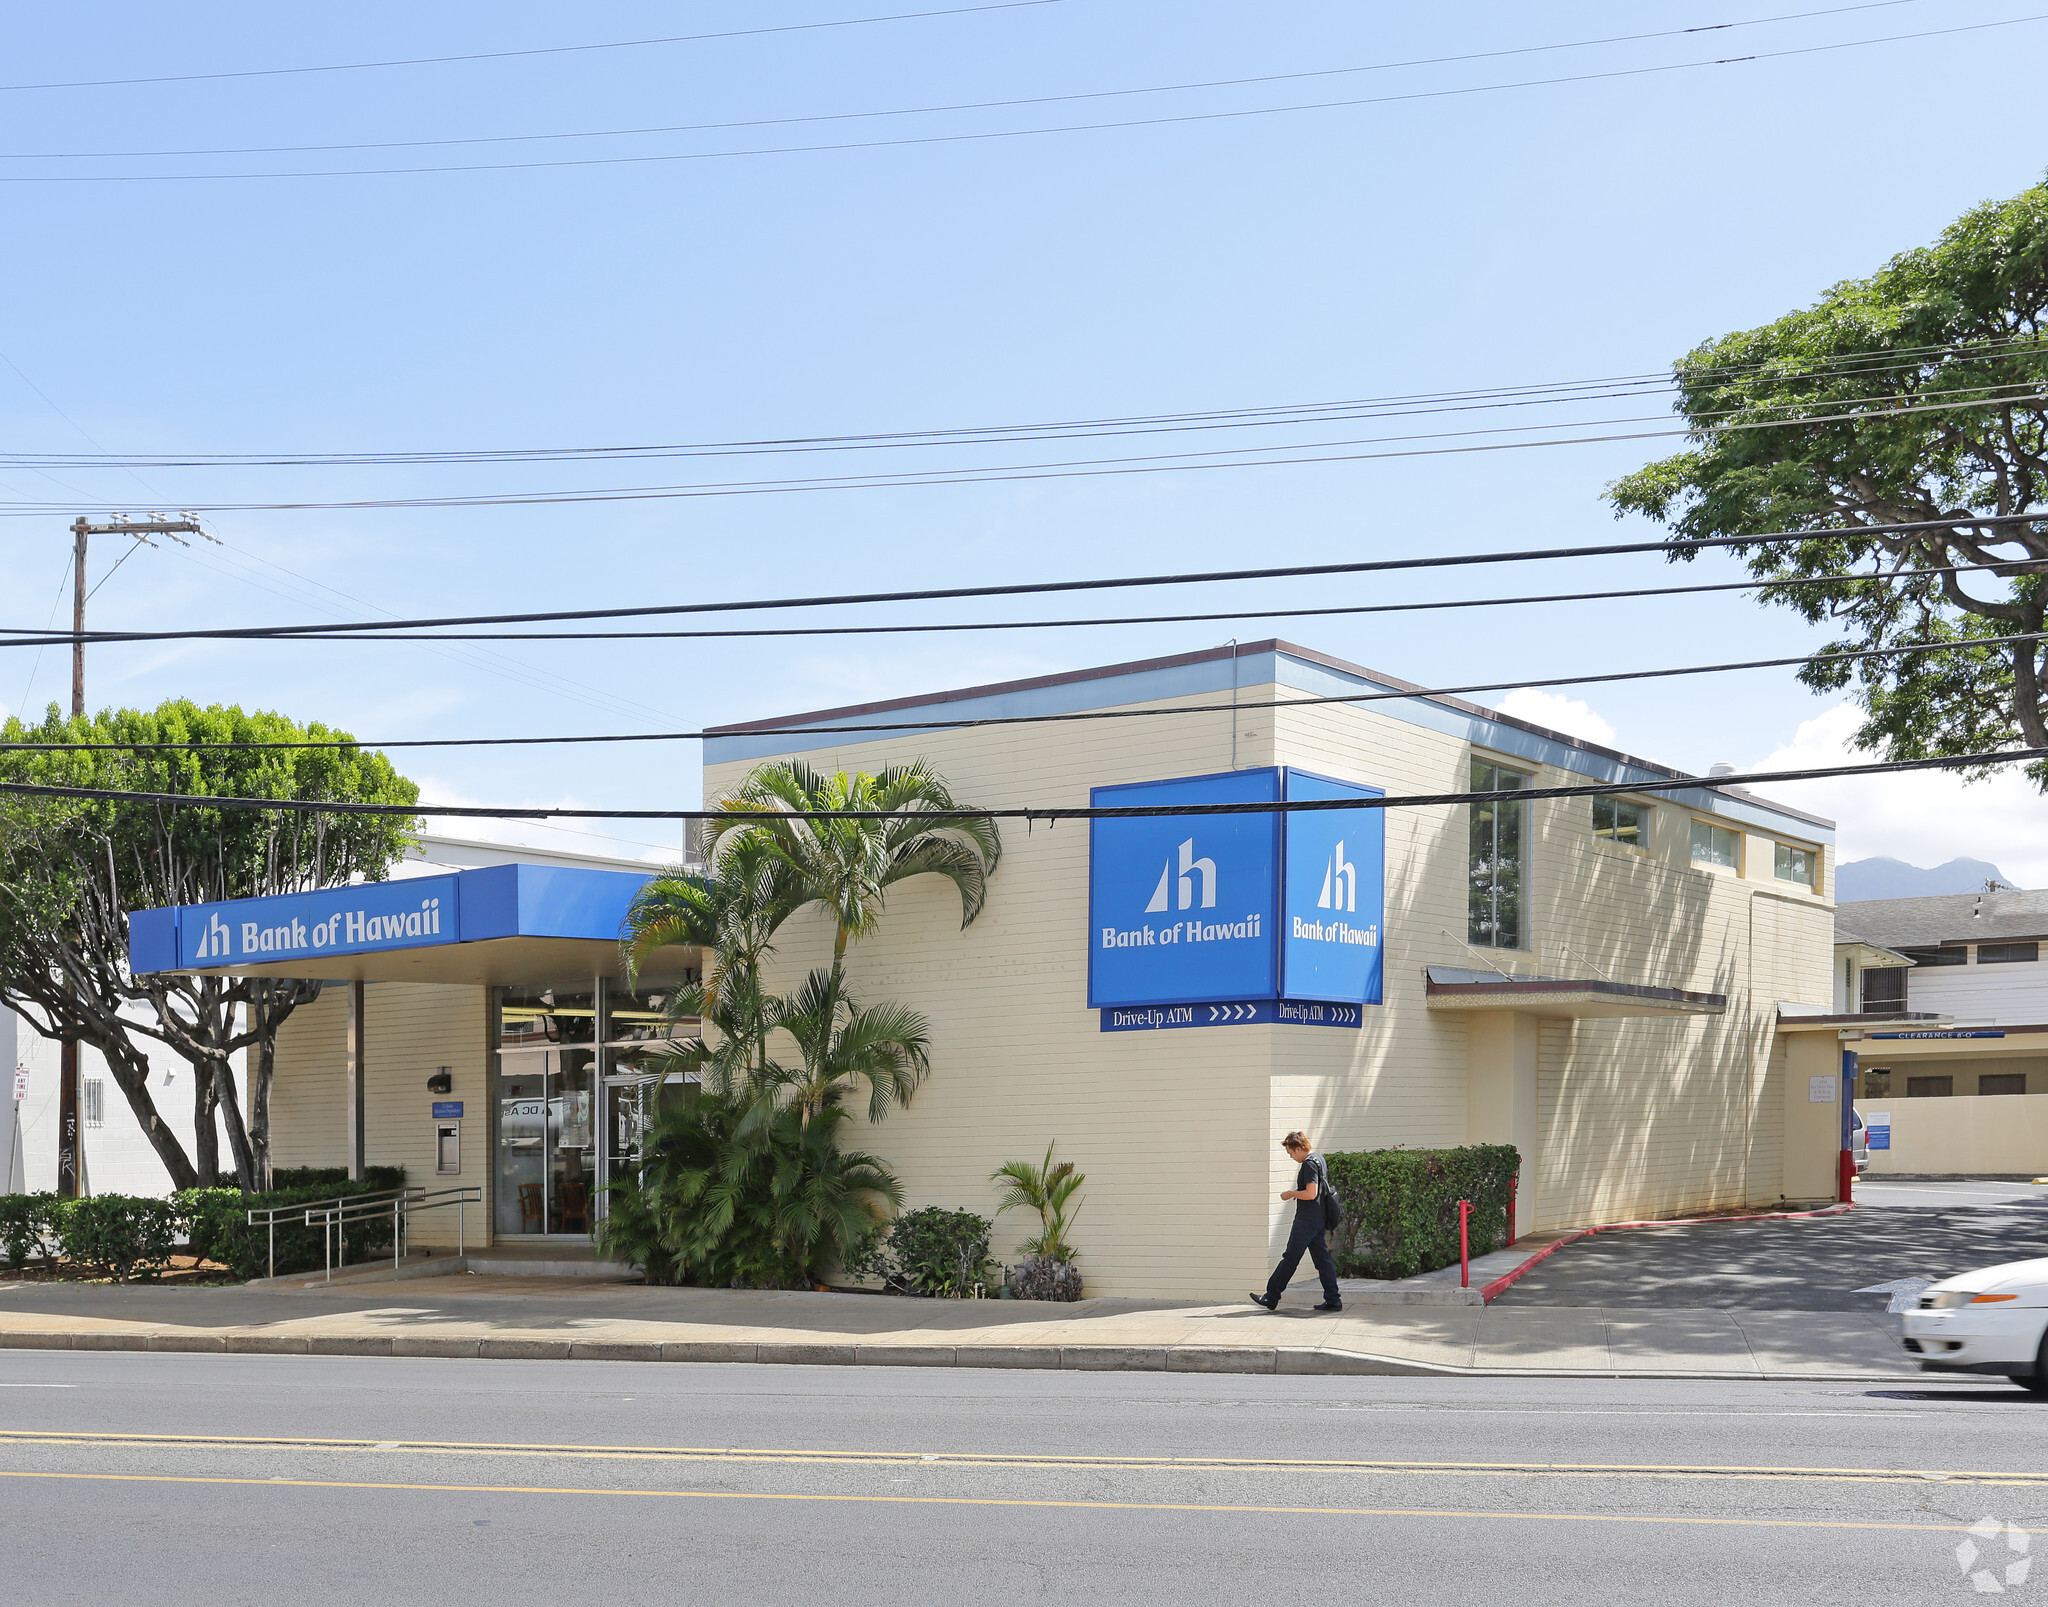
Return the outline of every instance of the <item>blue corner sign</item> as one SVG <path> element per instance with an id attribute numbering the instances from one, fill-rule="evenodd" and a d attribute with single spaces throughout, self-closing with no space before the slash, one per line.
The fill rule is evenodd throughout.
<path id="1" fill-rule="evenodd" d="M 1114 818 L 1091 820 L 1089 1005 L 1102 1011 L 1102 1031 L 1253 1024 L 1360 1025 L 1359 1005 L 1381 1002 L 1384 881 L 1384 812 L 1362 806 L 1293 813 Z M 1100 806 L 1372 799 L 1381 790 L 1283 767 L 1092 789 L 1091 802 Z M 1351 1006 L 1350 1011 L 1309 1010 L 1311 1005 Z"/>

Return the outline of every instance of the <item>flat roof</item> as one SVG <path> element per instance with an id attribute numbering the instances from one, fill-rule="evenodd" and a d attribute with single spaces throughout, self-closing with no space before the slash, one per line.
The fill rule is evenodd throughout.
<path id="1" fill-rule="evenodd" d="M 1458 715 L 1460 727 L 1475 723 L 1539 740 L 1535 746 L 1493 738 L 1479 743 L 1613 781 L 1679 779 L 1697 782 L 1695 801 L 1672 792 L 1661 795 L 1709 809 L 1720 798 L 1745 806 L 1725 813 L 1763 812 L 1832 832 L 1834 822 L 1735 787 L 1713 786 L 1709 780 L 1450 696 L 1430 695 L 1413 683 L 1277 638 L 1033 677 L 709 727 L 703 755 L 708 764 L 837 745 L 830 733 L 786 733 L 786 726 L 864 723 L 878 716 L 930 710 L 935 718 L 974 718 L 964 710 L 938 712 L 963 703 L 999 704 L 987 717 L 1045 712 L 1033 706 L 1049 695 L 1095 682 L 1136 678 L 1152 683 L 1103 700 L 1057 698 L 1059 713 L 1224 689 L 1183 673 L 1234 662 L 1241 669 L 1263 668 L 1259 660 L 1291 660 L 1350 682 L 1416 695 L 1415 703 Z M 839 741 L 875 741 L 895 733 L 882 731 L 850 733 Z M 1401 719 L 1403 703 L 1390 701 L 1379 709 Z M 1333 685 L 1328 695 L 1344 695 Z"/>

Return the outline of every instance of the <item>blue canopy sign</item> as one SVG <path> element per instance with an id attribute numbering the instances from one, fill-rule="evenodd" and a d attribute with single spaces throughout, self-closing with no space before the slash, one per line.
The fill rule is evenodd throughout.
<path id="1" fill-rule="evenodd" d="M 1384 881 L 1383 812 L 1361 808 L 1282 814 L 1116 818 L 1091 820 L 1089 1004 L 1103 1011 L 1102 1031 L 1245 1024 L 1359 1025 L 1358 1005 L 1380 1002 Z M 1282 767 L 1092 789 L 1096 805 L 1244 803 L 1379 797 L 1380 790 Z M 1308 1010 L 1314 1004 L 1354 1007 L 1348 1011 Z"/>

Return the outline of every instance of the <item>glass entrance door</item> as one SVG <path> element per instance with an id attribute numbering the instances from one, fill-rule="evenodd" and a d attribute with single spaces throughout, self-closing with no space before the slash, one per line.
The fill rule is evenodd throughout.
<path id="1" fill-rule="evenodd" d="M 595 1116 L 598 994 L 593 982 L 575 991 L 568 986 L 507 987 L 501 993 L 494 1218 L 497 1235 L 587 1235 L 592 1219 L 592 1194 L 599 1176 Z"/>

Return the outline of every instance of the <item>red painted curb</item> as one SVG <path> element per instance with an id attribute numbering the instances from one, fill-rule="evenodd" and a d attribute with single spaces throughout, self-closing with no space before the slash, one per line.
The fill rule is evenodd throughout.
<path id="1" fill-rule="evenodd" d="M 1509 1272 L 1481 1287 L 1482 1304 L 1489 1304 L 1539 1263 L 1564 1246 L 1591 1235 L 1619 1229 L 1743 1221 L 1801 1219 L 1841 1214 L 1854 1208 L 1853 1204 L 1837 1204 L 1811 1211 L 1755 1213 L 1743 1215 L 1700 1218 L 1625 1221 L 1580 1229 L 1547 1245 Z"/>

